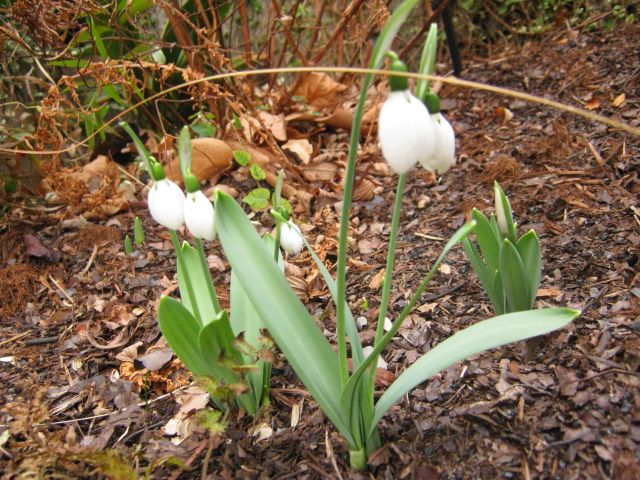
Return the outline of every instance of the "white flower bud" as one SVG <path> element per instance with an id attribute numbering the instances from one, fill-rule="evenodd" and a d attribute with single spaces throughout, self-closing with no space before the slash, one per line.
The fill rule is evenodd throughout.
<path id="1" fill-rule="evenodd" d="M 382 152 L 384 157 L 394 172 L 398 174 L 404 174 L 423 158 L 432 156 L 435 148 L 433 137 L 434 133 L 431 119 L 425 105 L 407 90 L 389 92 L 389 96 L 382 106 L 380 112 L 378 130 Z"/>
<path id="2" fill-rule="evenodd" d="M 440 174 L 446 172 L 455 162 L 455 134 L 453 129 L 449 122 L 439 113 L 430 115 L 432 120 L 434 132 L 434 148 L 432 156 L 426 156 L 421 159 L 421 164 L 426 170 L 435 171 Z"/>
<path id="3" fill-rule="evenodd" d="M 188 193 L 184 205 L 184 217 L 186 225 L 188 229 L 194 237 L 210 241 L 214 240 L 216 236 L 215 219 L 215 211 L 211 202 L 204 194 L 201 190 Z"/>
<path id="4" fill-rule="evenodd" d="M 178 185 L 165 178 L 154 182 L 149 191 L 147 199 L 149 208 L 151 215 L 157 223 L 169 229 L 176 230 L 180 228 L 184 222 L 184 207 L 185 195 Z"/>
<path id="5" fill-rule="evenodd" d="M 280 235 L 280 245 L 288 254 L 293 256 L 299 253 L 302 249 L 304 245 L 302 232 L 297 225 L 296 225 L 291 221 L 287 223 L 282 223 Z"/>
<path id="6" fill-rule="evenodd" d="M 507 235 L 509 232 L 509 224 L 507 218 L 510 207 L 509 207 L 503 203 L 503 197 L 505 201 L 506 198 L 497 182 L 494 185 L 494 195 L 496 215 L 496 220 L 499 230 L 502 235 Z"/>

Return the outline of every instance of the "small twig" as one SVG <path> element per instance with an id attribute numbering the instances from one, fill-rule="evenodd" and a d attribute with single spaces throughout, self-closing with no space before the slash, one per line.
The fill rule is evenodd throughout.
<path id="1" fill-rule="evenodd" d="M 339 480 L 343 480 L 343 478 L 338 467 L 336 458 L 334 453 L 332 444 L 329 437 L 329 433 L 328 429 L 325 429 L 325 443 L 327 451 L 327 456 L 328 456 L 335 471 Z"/>
<path id="2" fill-rule="evenodd" d="M 38 345 L 52 343 L 56 343 L 60 337 L 56 336 L 51 336 L 49 337 L 44 337 L 25 340 L 23 344 L 31 346 L 34 345 Z"/>
<path id="3" fill-rule="evenodd" d="M 448 6 L 451 2 L 451 0 L 445 0 L 440 3 L 426 21 L 422 25 L 421 29 L 415 34 L 403 48 L 399 54 L 399 57 L 402 58 L 406 56 L 409 51 L 413 49 L 418 40 L 425 34 L 430 27 L 433 22 L 437 19 Z"/>
<path id="4" fill-rule="evenodd" d="M 363 3 L 363 0 L 353 0 L 349 5 L 342 16 L 332 35 L 326 43 L 320 49 L 312 59 L 312 63 L 315 64 L 319 63 L 324 57 L 330 47 L 334 45 L 337 39 L 343 32 L 343 30 L 347 24 L 355 14 Z"/>
<path id="5" fill-rule="evenodd" d="M 439 241 L 441 242 L 446 240 L 445 238 L 423 234 L 419 232 L 415 233 L 415 236 L 429 240 Z"/>
<path id="6" fill-rule="evenodd" d="M 10 338 L 2 341 L 0 342 L 0 346 L 4 346 L 5 345 L 21 339 L 22 338 L 31 334 L 33 332 L 30 330 L 27 331 Z"/>
<path id="7" fill-rule="evenodd" d="M 59 290 L 66 299 L 73 304 L 75 302 L 72 298 L 61 285 L 51 274 L 49 274 L 49 278 Z"/>
<path id="8" fill-rule="evenodd" d="M 209 444 L 203 461 L 202 470 L 201 476 L 202 480 L 206 480 L 208 475 L 208 467 L 211 457 L 214 445 L 213 436 L 209 432 Z"/>
<path id="9" fill-rule="evenodd" d="M 423 297 L 423 302 L 431 302 L 454 292 L 463 287 L 467 282 L 463 281 L 448 288 L 444 289 L 440 292 Z"/>
<path id="10" fill-rule="evenodd" d="M 145 186 L 145 184 L 135 176 L 130 173 L 125 169 L 119 165 L 118 166 L 118 170 L 123 174 L 143 187 Z M 150 114 L 149 117 L 153 118 Z"/>
<path id="11" fill-rule="evenodd" d="M 83 269 L 78 275 L 83 276 L 87 273 L 91 266 L 96 256 L 98 250 L 98 246 L 96 243 L 93 248 L 92 252 L 88 261 L 86 265 Z"/>

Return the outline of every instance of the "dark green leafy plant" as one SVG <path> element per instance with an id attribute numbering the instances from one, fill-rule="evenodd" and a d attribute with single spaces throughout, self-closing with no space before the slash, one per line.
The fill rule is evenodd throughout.
<path id="1" fill-rule="evenodd" d="M 533 307 L 541 279 L 541 252 L 539 240 L 535 231 L 531 230 L 518 238 L 517 227 L 513 219 L 510 203 L 497 181 L 494 186 L 496 214 L 491 214 L 489 218 L 475 208 L 471 214 L 476 224 L 476 243 L 467 238 L 461 242 L 472 265 L 491 301 L 495 312 L 499 314 L 528 310 Z"/>

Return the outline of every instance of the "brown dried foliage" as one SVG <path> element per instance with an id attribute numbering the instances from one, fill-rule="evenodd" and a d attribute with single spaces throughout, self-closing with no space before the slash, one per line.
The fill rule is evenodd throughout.
<path id="1" fill-rule="evenodd" d="M 37 296 L 36 288 L 38 284 L 38 272 L 35 268 L 28 264 L 19 263 L 0 269 L 0 291 L 3 292 L 3 301 L 0 305 L 0 317 L 12 317 L 17 314 L 23 312 L 28 302 L 34 301 Z"/>
<path id="2" fill-rule="evenodd" d="M 11 19 L 43 47 L 59 47 L 63 45 L 68 33 L 79 27 L 79 17 L 85 14 L 98 11 L 101 7 L 91 0 L 17 0 L 11 9 Z"/>

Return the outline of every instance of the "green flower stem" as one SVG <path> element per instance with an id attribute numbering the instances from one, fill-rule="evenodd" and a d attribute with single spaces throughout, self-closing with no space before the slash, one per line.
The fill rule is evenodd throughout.
<path id="1" fill-rule="evenodd" d="M 279 252 L 280 248 L 281 230 L 282 222 L 278 219 L 276 217 L 276 231 L 275 238 L 274 255 L 274 259 L 278 264 Z"/>
<path id="2" fill-rule="evenodd" d="M 358 470 L 363 471 L 367 468 L 367 455 L 365 449 L 361 449 L 359 450 L 349 450 L 350 463 L 351 467 Z"/>
<path id="3" fill-rule="evenodd" d="M 339 368 L 343 387 L 349 379 L 345 336 L 346 310 L 346 272 L 349 219 L 356 168 L 356 163 L 361 130 L 361 126 L 368 90 L 373 82 L 374 74 L 367 74 L 363 82 L 360 97 L 354 113 L 350 139 L 347 167 L 344 182 L 344 188 L 343 203 L 340 226 L 337 274 L 337 327 Z M 387 51 L 390 47 L 395 36 L 413 8 L 418 4 L 420 0 L 404 0 L 394 11 L 391 17 L 383 29 L 376 42 L 369 66 L 373 69 L 377 69 L 382 65 Z M 352 341 L 359 341 L 359 339 L 352 339 Z"/>
<path id="4" fill-rule="evenodd" d="M 196 297 L 195 297 L 190 277 L 188 274 L 187 269 L 182 256 L 182 250 L 177 232 L 174 230 L 170 230 L 171 237 L 176 254 L 176 257 L 178 265 L 178 275 L 183 275 L 189 298 L 193 299 L 193 304 L 192 306 L 194 310 L 193 314 L 202 325 L 202 316 L 198 307 Z"/>
<path id="5" fill-rule="evenodd" d="M 353 382 L 358 381 L 365 371 L 373 363 L 373 359 L 377 357 L 386 347 L 398 331 L 407 317 L 415 307 L 425 290 L 431 280 L 436 273 L 439 266 L 443 262 L 447 252 L 453 245 L 448 248 L 446 246 L 444 251 L 438 258 L 411 298 L 409 302 L 401 312 L 397 319 L 393 323 L 391 329 L 376 343 L 372 352 L 364 360 L 353 374 L 349 382 Z M 468 236 L 476 225 L 474 220 L 466 224 L 457 231 L 449 242 L 450 244 L 453 238 L 460 236 Z M 456 243 L 460 242 L 459 238 Z"/>
<path id="6" fill-rule="evenodd" d="M 401 214 L 404 190 L 407 178 L 407 172 L 399 176 L 394 204 L 387 256 L 381 301 L 378 318 L 374 346 L 377 345 L 384 334 L 384 325 L 388 310 L 389 300 L 395 260 L 396 244 Z M 373 396 L 373 390 L 375 387 L 375 375 L 372 375 L 371 387 Z M 377 357 L 372 364 L 377 366 Z"/>
<path id="7" fill-rule="evenodd" d="M 201 239 L 197 238 L 195 240 L 196 247 L 198 251 L 201 264 L 204 272 L 209 272 L 209 275 L 205 277 L 207 277 L 207 285 L 209 292 L 211 301 L 213 304 L 216 314 L 217 314 L 222 310 L 213 281 L 211 277 L 208 263 L 206 257 Z"/>
<path id="8" fill-rule="evenodd" d="M 349 220 L 356 169 L 356 164 L 362 121 L 366 99 L 366 94 L 373 81 L 373 74 L 368 74 L 363 82 L 362 91 L 355 112 L 352 126 L 346 175 L 344 181 L 344 192 L 340 226 L 337 271 L 337 326 L 338 356 L 342 387 L 349 380 L 346 341 L 346 272 Z M 351 341 L 359 341 L 358 338 Z"/>

